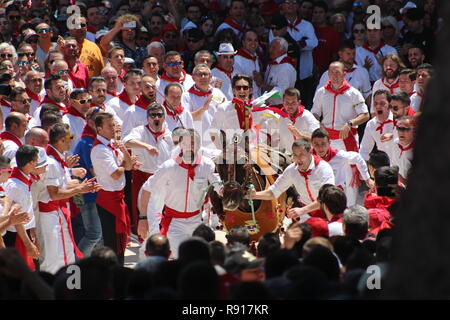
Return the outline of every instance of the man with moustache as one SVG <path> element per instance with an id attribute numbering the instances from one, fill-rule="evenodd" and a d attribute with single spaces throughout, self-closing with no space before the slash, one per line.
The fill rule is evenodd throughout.
<path id="1" fill-rule="evenodd" d="M 92 100 L 91 103 L 91 107 L 95 107 L 97 106 L 104 110 L 106 109 L 105 103 L 107 90 L 107 85 L 105 79 L 102 77 L 95 77 L 91 78 L 88 86 L 88 90 Z"/>
<path id="2" fill-rule="evenodd" d="M 422 47 L 416 46 L 412 46 L 412 47 L 408 49 L 407 54 L 408 61 L 411 68 L 415 69 L 420 65 L 424 63 L 425 57 L 424 51 Z"/>
<path id="3" fill-rule="evenodd" d="M 171 157 L 172 150 L 174 147 L 171 131 L 165 128 L 165 110 L 163 106 L 157 103 L 153 103 L 146 109 L 146 114 L 147 124 L 136 126 L 127 134 L 123 140 L 127 148 L 131 148 L 133 155 L 138 155 L 139 159 L 143 163 L 139 170 L 132 170 L 132 196 L 133 224 L 138 226 L 138 235 L 144 240 L 147 236 L 148 228 L 146 212 L 140 212 L 145 219 L 140 219 L 138 224 L 138 217 L 139 213 L 137 208 L 138 194 L 142 186 L 149 177 L 152 176 L 160 165 Z"/>
<path id="4" fill-rule="evenodd" d="M 432 65 L 428 64 L 423 64 L 418 66 L 416 70 L 416 75 L 417 89 L 410 97 L 411 101 L 411 105 L 412 109 L 416 112 L 422 111 L 423 104 L 424 100 L 424 97 L 426 93 L 427 86 L 432 77 L 434 73 L 434 69 Z"/>

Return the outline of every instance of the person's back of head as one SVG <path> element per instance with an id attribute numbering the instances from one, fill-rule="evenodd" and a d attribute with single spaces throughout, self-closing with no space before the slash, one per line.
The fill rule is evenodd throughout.
<path id="1" fill-rule="evenodd" d="M 307 256 L 315 247 L 320 246 L 327 248 L 331 251 L 334 251 L 333 247 L 331 243 L 328 239 L 321 237 L 313 237 L 306 241 L 303 247 L 303 258 Z"/>
<path id="2" fill-rule="evenodd" d="M 264 284 L 260 282 L 239 282 L 232 285 L 230 289 L 229 296 L 229 300 L 269 300 L 270 294 L 268 290 Z"/>
<path id="3" fill-rule="evenodd" d="M 192 235 L 192 236 L 196 236 L 204 239 L 208 242 L 214 241 L 215 239 L 215 234 L 213 230 L 208 226 L 202 223 L 195 229 Z"/>
<path id="4" fill-rule="evenodd" d="M 248 232 L 247 228 L 240 226 L 236 226 L 230 230 L 229 234 L 226 235 L 228 245 L 232 245 L 235 243 L 241 243 L 247 246 L 250 244 L 250 236 Z"/>
<path id="5" fill-rule="evenodd" d="M 368 232 L 369 222 L 369 218 L 367 210 L 363 206 L 355 205 L 345 210 L 343 220 L 343 227 L 345 235 L 353 238 L 359 240 L 363 240 L 366 236 Z"/>
<path id="6" fill-rule="evenodd" d="M 349 257 L 346 262 L 345 266 L 347 271 L 353 270 L 360 269 L 366 270 L 370 265 L 375 264 L 375 259 L 374 255 L 369 252 L 365 247 L 361 246 L 361 247 L 355 249 L 351 255 Z"/>
<path id="7" fill-rule="evenodd" d="M 344 191 L 341 189 L 333 185 L 323 185 L 319 191 L 319 195 L 318 199 L 321 204 L 325 205 L 331 214 L 338 214 L 343 213 L 347 205 L 347 199 Z"/>
<path id="8" fill-rule="evenodd" d="M 301 240 L 295 243 L 293 249 L 297 254 L 298 258 L 300 258 L 303 256 L 303 252 L 304 246 L 307 241 L 311 239 L 312 235 L 312 230 L 311 226 L 306 223 L 302 223 L 297 226 L 301 230 L 302 234 Z"/>
<path id="9" fill-rule="evenodd" d="M 179 276 L 178 294 L 180 299 L 201 300 L 219 300 L 219 295 L 220 283 L 218 275 L 212 264 L 208 261 L 196 261 L 184 267 Z"/>
<path id="10" fill-rule="evenodd" d="M 398 185 L 398 167 L 387 166 L 383 166 L 376 169 L 374 173 L 375 184 L 377 188 L 377 194 L 380 196 L 386 196 L 390 198 L 394 198 L 396 196 L 394 195 L 392 185 Z"/>
<path id="11" fill-rule="evenodd" d="M 127 289 L 127 298 L 130 299 L 140 300 L 144 299 L 146 293 L 152 289 L 154 285 L 153 278 L 152 274 L 142 269 L 134 270 L 132 275 L 131 275 Z"/>
<path id="12" fill-rule="evenodd" d="M 278 234 L 274 233 L 266 233 L 260 238 L 258 243 L 257 250 L 258 257 L 267 257 L 269 254 L 278 250 L 281 248 L 281 244 L 280 239 Z"/>
<path id="13" fill-rule="evenodd" d="M 209 244 L 209 248 L 211 259 L 211 263 L 212 261 L 213 265 L 218 265 L 223 266 L 226 258 L 227 252 L 225 245 L 221 242 L 216 240 L 215 241 L 211 241 Z"/>
<path id="14" fill-rule="evenodd" d="M 340 272 L 338 260 L 331 250 L 323 246 L 319 245 L 313 248 L 311 252 L 303 259 L 303 263 L 307 266 L 315 267 L 322 271 L 326 274 L 329 281 L 339 281 Z"/>
<path id="15" fill-rule="evenodd" d="M 392 237 L 390 236 L 385 236 L 378 240 L 376 242 L 376 262 L 379 263 L 385 263 L 390 262 L 391 258 L 392 244 Z"/>
<path id="16" fill-rule="evenodd" d="M 182 264 L 186 266 L 188 264 L 192 262 L 199 261 L 210 261 L 210 256 L 208 242 L 202 238 L 196 237 L 191 237 L 180 244 L 179 249 L 179 255 L 178 259 Z"/>
<path id="17" fill-rule="evenodd" d="M 91 257 L 97 257 L 107 262 L 109 265 L 114 266 L 118 266 L 119 262 L 116 253 L 111 248 L 102 246 L 96 246 L 91 253 Z"/>
<path id="18" fill-rule="evenodd" d="M 164 235 L 158 234 L 154 234 L 147 239 L 145 253 L 148 256 L 158 256 L 162 257 L 167 258 L 169 257 L 171 253 L 169 240 Z"/>
<path id="19" fill-rule="evenodd" d="M 291 289 L 288 294 L 288 299 L 299 300 L 303 300 L 322 299 L 325 295 L 327 290 L 327 286 L 328 280 L 327 276 L 324 272 L 317 268 L 312 266 L 298 265 L 291 268 L 286 272 L 286 276 L 293 284 Z"/>
<path id="20" fill-rule="evenodd" d="M 265 264 L 266 278 L 268 279 L 282 276 L 288 269 L 294 266 L 299 264 L 299 261 L 295 253 L 290 250 L 280 249 L 270 253 L 266 258 Z"/>
<path id="21" fill-rule="evenodd" d="M 352 237 L 346 236 L 337 236 L 339 237 L 335 237 L 333 244 L 334 250 L 343 265 L 345 265 L 348 259 L 355 249 L 361 246 L 361 244 L 359 241 Z"/>

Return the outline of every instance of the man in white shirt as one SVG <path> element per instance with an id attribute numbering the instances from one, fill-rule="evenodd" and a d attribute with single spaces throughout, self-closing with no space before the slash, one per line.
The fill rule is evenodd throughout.
<path id="1" fill-rule="evenodd" d="M 76 89 L 71 93 L 69 102 L 68 111 L 63 117 L 63 121 L 69 124 L 70 128 L 70 131 L 73 136 L 69 152 L 72 154 L 75 147 L 81 135 L 86 124 L 86 118 L 85 116 L 90 107 L 92 99 L 87 89 Z"/>
<path id="2" fill-rule="evenodd" d="M 356 89 L 350 86 L 344 78 L 344 65 L 340 62 L 332 62 L 328 72 L 330 79 L 328 83 L 317 91 L 314 98 L 314 104 L 311 112 L 315 115 L 318 120 L 322 117 L 321 123 L 327 130 L 330 136 L 332 147 L 339 150 L 358 152 L 358 143 L 357 126 L 362 124 L 369 119 L 369 114 L 362 94 Z"/>
<path id="3" fill-rule="evenodd" d="M 88 90 L 91 96 L 92 101 L 91 102 L 91 107 L 99 107 L 104 111 L 106 108 L 105 103 L 107 91 L 107 87 L 105 79 L 102 77 L 94 77 L 89 80 Z"/>
<path id="4" fill-rule="evenodd" d="M 172 258 L 178 258 L 178 247 L 185 240 L 190 237 L 195 229 L 201 222 L 201 213 L 205 195 L 204 191 L 207 186 L 214 183 L 214 187 L 217 192 L 220 192 L 219 182 L 221 181 L 219 176 L 215 171 L 215 165 L 212 160 L 199 154 L 200 142 L 200 136 L 192 129 L 188 129 L 187 135 L 183 136 L 180 143 L 181 149 L 181 154 L 174 159 L 170 159 L 163 163 L 155 173 L 143 186 L 143 191 L 140 203 L 141 213 L 147 212 L 147 206 L 152 197 L 161 190 L 171 190 L 164 193 L 164 210 L 160 225 L 161 226 L 160 233 L 167 236 L 171 245 L 172 253 Z"/>
<path id="5" fill-rule="evenodd" d="M 233 98 L 233 94 L 231 84 L 232 79 L 236 73 L 233 66 L 234 64 L 234 57 L 237 53 L 234 49 L 231 43 L 221 43 L 218 52 L 216 52 L 217 60 L 218 60 L 215 68 L 212 69 L 211 72 L 214 77 L 222 81 L 221 91 L 226 95 L 227 100 L 231 100 Z"/>
<path id="6" fill-rule="evenodd" d="M 359 153 L 333 149 L 330 145 L 330 141 L 328 133 L 325 129 L 319 128 L 312 133 L 311 139 L 311 143 L 314 149 L 313 153 L 316 154 L 324 160 L 328 162 L 332 168 L 335 176 L 335 184 L 344 190 L 347 198 L 347 206 L 352 206 L 357 204 L 358 189 L 359 183 L 359 176 L 361 176 L 370 190 L 374 185 L 370 177 L 366 163 Z"/>
<path id="7" fill-rule="evenodd" d="M 269 53 L 271 60 L 265 74 L 264 81 L 259 77 L 255 77 L 255 79 L 262 92 L 268 92 L 275 88 L 279 93 L 280 97 L 273 97 L 267 100 L 266 103 L 271 105 L 278 106 L 282 104 L 282 99 L 281 97 L 286 89 L 294 87 L 297 77 L 297 71 L 295 70 L 295 66 L 292 59 L 287 56 L 288 44 L 284 38 L 276 37 L 270 42 Z"/>
<path id="8" fill-rule="evenodd" d="M 28 121 L 27 117 L 23 114 L 18 112 L 12 112 L 5 118 L 5 131 L 0 133 L 0 137 L 3 141 L 4 150 L 3 152 L 3 156 L 7 157 L 11 160 L 15 158 L 16 151 L 21 147 L 23 143 L 22 140 L 25 134 L 26 128 L 27 130 Z"/>
<path id="9" fill-rule="evenodd" d="M 30 114 L 30 108 L 32 100 L 31 99 L 28 95 L 25 89 L 21 87 L 13 87 L 10 94 L 11 107 L 12 111 L 18 112 L 24 114 L 27 118 L 27 120 L 31 120 L 32 118 Z"/>
<path id="10" fill-rule="evenodd" d="M 40 104 L 43 99 L 43 97 L 41 94 L 43 90 L 43 86 L 44 82 L 43 74 L 37 71 L 30 71 L 26 73 L 24 81 L 26 86 L 25 90 L 30 98 L 32 99 L 29 112 L 32 116 L 35 111 Z"/>
<path id="11" fill-rule="evenodd" d="M 389 148 L 388 144 L 384 143 L 382 138 L 384 134 L 393 133 L 395 126 L 393 114 L 390 112 L 391 94 L 386 90 L 378 90 L 373 95 L 375 117 L 368 121 L 366 125 L 363 137 L 360 146 L 360 154 L 365 161 L 368 161 L 369 155 L 374 147 L 375 145 L 379 151 L 380 150 L 389 153 Z"/>
<path id="12" fill-rule="evenodd" d="M 171 153 L 174 146 L 172 139 L 172 134 L 170 130 L 165 129 L 165 111 L 164 107 L 157 103 L 153 103 L 146 109 L 146 116 L 147 124 L 135 127 L 127 134 L 123 140 L 127 148 L 131 148 L 133 155 L 137 155 L 143 165 L 137 170 L 132 170 L 132 209 L 135 226 L 138 222 L 138 217 L 137 204 L 139 191 L 144 183 L 157 169 L 160 165 L 171 157 Z M 141 238 L 146 239 L 146 234 Z"/>
<path id="13" fill-rule="evenodd" d="M 246 2 L 242 0 L 231 0 L 229 10 L 229 15 L 222 24 L 220 24 L 216 31 L 216 36 L 222 29 L 232 29 L 235 34 L 237 38 L 241 38 L 247 26 L 246 21 Z"/>
<path id="14" fill-rule="evenodd" d="M 118 85 L 118 74 L 116 70 L 112 67 L 111 66 L 107 66 L 103 68 L 101 72 L 101 76 L 104 78 L 107 85 L 107 90 L 105 99 L 104 104 L 108 103 L 112 98 L 117 97 L 119 93 L 117 89 Z"/>
<path id="15" fill-rule="evenodd" d="M 426 94 L 426 90 L 427 86 L 433 75 L 434 71 L 432 65 L 428 64 L 423 64 L 418 66 L 416 70 L 416 81 L 419 89 L 415 91 L 410 97 L 411 101 L 411 105 L 412 109 L 416 112 L 423 111 L 422 109 L 424 96 Z"/>

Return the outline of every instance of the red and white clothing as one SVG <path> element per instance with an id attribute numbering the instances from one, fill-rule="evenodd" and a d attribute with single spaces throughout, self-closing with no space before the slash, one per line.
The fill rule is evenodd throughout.
<path id="1" fill-rule="evenodd" d="M 104 96 L 106 97 L 104 103 L 105 104 L 106 104 L 113 98 L 118 97 L 118 95 L 122 92 L 117 90 L 113 90 L 115 91 L 107 91 L 106 95 Z"/>
<path id="2" fill-rule="evenodd" d="M 414 145 L 414 141 L 410 144 L 406 146 L 401 145 L 398 138 L 396 138 L 389 141 L 391 150 L 390 156 L 391 166 L 395 165 L 399 167 L 399 174 L 405 179 L 407 180 L 408 172 L 412 165 Z"/>
<path id="3" fill-rule="evenodd" d="M 230 71 L 223 69 L 218 66 L 214 67 L 211 71 L 212 76 L 222 81 L 222 85 L 220 89 L 228 100 L 229 100 L 233 99 L 232 82 L 231 82 L 233 77 L 237 74 L 235 70 L 233 69 Z"/>
<path id="4" fill-rule="evenodd" d="M 319 128 L 320 124 L 319 122 L 310 111 L 306 110 L 303 105 L 298 106 L 298 111 L 296 115 L 291 116 L 284 111 L 284 109 L 278 111 L 280 118 L 271 122 L 272 123 L 277 123 L 277 125 L 270 126 L 274 133 L 272 136 L 273 145 L 278 147 L 281 150 L 285 150 L 289 152 L 292 150 L 292 145 L 295 139 L 300 138 L 294 136 L 288 128 L 288 124 L 293 124 L 297 130 L 301 133 L 307 135 L 311 135 L 313 131 Z M 277 129 L 279 129 L 277 133 Z"/>
<path id="5" fill-rule="evenodd" d="M 318 90 L 314 96 L 312 113 L 323 117 L 321 124 L 324 126 L 330 135 L 331 143 L 332 147 L 339 150 L 354 151 L 358 152 L 358 139 L 356 127 L 355 125 L 350 132 L 347 139 L 343 140 L 339 138 L 339 132 L 347 122 L 357 117 L 359 114 L 368 113 L 368 108 L 361 93 L 356 89 L 352 87 L 344 80 L 343 84 L 336 92 L 332 87 L 330 81 L 323 87 Z"/>
<path id="6" fill-rule="evenodd" d="M 124 90 L 123 92 L 116 97 L 110 100 L 106 105 L 106 112 L 114 113 L 122 122 L 121 125 L 125 119 L 125 112 L 135 103 L 137 99 L 136 100 L 128 95 L 126 91 Z M 113 112 L 109 111 L 112 110 Z"/>
<path id="7" fill-rule="evenodd" d="M 269 62 L 269 64 L 266 71 L 264 80 L 266 85 L 271 86 L 278 91 L 281 97 L 273 97 L 268 99 L 265 103 L 272 105 L 279 105 L 283 103 L 282 97 L 286 89 L 294 87 L 297 77 L 297 72 L 295 69 L 292 58 L 288 57 L 286 53 L 276 59 Z"/>
<path id="8" fill-rule="evenodd" d="M 375 112 L 373 107 L 374 101 L 374 93 L 379 90 L 387 90 L 391 95 L 397 93 L 401 91 L 399 87 L 399 78 L 397 77 L 393 82 L 389 83 L 387 79 L 383 77 L 382 78 L 376 81 L 373 86 L 372 93 L 371 106 L 370 111 L 371 113 Z"/>
<path id="9" fill-rule="evenodd" d="M 2 131 L 4 132 L 0 133 L 0 137 L 3 141 L 3 144 L 5 149 L 2 155 L 12 160 L 15 160 L 15 156 L 17 151 L 19 147 L 23 145 L 23 144 L 22 140 L 13 134 L 7 131 Z"/>
<path id="10" fill-rule="evenodd" d="M 332 168 L 335 176 L 335 184 L 343 189 L 347 198 L 347 206 L 349 207 L 357 204 L 358 188 L 359 184 L 359 178 L 360 174 L 364 181 L 370 178 L 370 177 L 366 163 L 359 153 L 355 152 L 349 152 L 341 150 L 337 150 L 330 147 L 324 160 L 328 162 Z"/>
<path id="11" fill-rule="evenodd" d="M 300 200 L 305 206 L 313 202 L 317 199 L 318 193 L 322 185 L 327 184 L 335 185 L 335 179 L 333 170 L 327 162 L 314 155 L 312 155 L 311 163 L 306 171 L 304 172 L 299 169 L 296 163 L 293 163 L 284 170 L 283 174 L 278 177 L 274 184 L 269 187 L 276 199 L 291 186 L 293 185 L 300 196 Z"/>
<path id="12" fill-rule="evenodd" d="M 29 127 L 32 128 L 31 124 L 34 126 L 40 126 L 41 124 L 40 118 L 40 114 L 42 107 L 43 104 L 50 104 L 58 107 L 62 115 L 63 114 L 67 112 L 67 108 L 65 104 L 61 102 L 60 104 L 56 102 L 48 96 L 45 96 L 41 103 L 36 109 L 32 117 L 33 117 L 32 121 L 30 122 Z"/>
<path id="13" fill-rule="evenodd" d="M 73 238 L 68 201 L 70 199 L 56 200 L 51 200 L 47 187 L 41 193 L 39 197 L 39 219 L 38 231 L 39 243 L 41 247 L 40 270 L 54 274 L 62 267 L 75 262 L 75 256 L 82 257 L 75 244 Z M 66 189 L 70 176 L 69 169 L 64 160 L 64 155 L 49 144 L 47 148 L 48 161 L 48 165 L 44 183 L 46 187 L 51 186 L 57 187 L 62 190 Z"/>
<path id="14" fill-rule="evenodd" d="M 72 153 L 73 155 L 73 151 L 80 138 L 84 128 L 86 124 L 86 119 L 84 115 L 82 114 L 72 106 L 68 106 L 68 112 L 63 116 L 64 122 L 69 124 L 71 134 L 74 136 L 71 142 L 71 146 L 69 151 L 71 155 Z"/>
<path id="15" fill-rule="evenodd" d="M 29 89 L 27 88 L 25 88 L 25 90 L 31 100 L 30 108 L 29 110 L 29 114 L 34 115 L 35 112 L 38 107 L 41 103 L 43 99 L 43 96 L 40 94 L 36 94 Z M 7 117 L 4 114 L 5 118 Z"/>
<path id="16" fill-rule="evenodd" d="M 359 152 L 364 160 L 368 162 L 370 152 L 373 150 L 374 145 L 376 145 L 378 150 L 386 152 L 389 155 L 390 150 L 389 145 L 385 142 L 381 142 L 381 138 L 383 134 L 390 133 L 394 133 L 395 129 L 395 123 L 393 119 L 393 115 L 390 111 L 388 117 L 383 123 L 376 116 L 367 122 L 362 140 L 360 146 L 360 150 Z"/>
<path id="17" fill-rule="evenodd" d="M 247 29 L 247 25 L 244 21 L 244 25 L 240 25 L 230 17 L 227 17 L 222 24 L 220 24 L 216 31 L 215 35 L 217 35 L 221 30 L 226 29 L 232 29 L 236 36 L 240 39 L 243 35 L 246 29 Z"/>
<path id="18" fill-rule="evenodd" d="M 347 70 L 345 76 L 345 80 L 353 87 L 359 90 L 365 99 L 372 91 L 372 87 L 370 82 L 369 75 L 368 71 L 364 68 L 355 64 L 354 64 L 351 69 Z M 328 71 L 325 71 L 321 77 L 318 85 L 316 91 L 320 88 L 326 85 L 329 80 Z"/>
<path id="19" fill-rule="evenodd" d="M 201 92 L 194 86 L 187 91 L 183 93 L 182 98 L 182 106 L 186 106 L 191 113 L 197 110 L 203 106 L 205 101 L 210 94 L 214 95 L 209 106 L 208 110 L 203 113 L 201 119 L 193 122 L 194 127 L 201 135 L 208 131 L 212 124 L 218 105 L 226 100 L 225 96 L 220 89 L 210 87 L 210 90 L 207 92 Z"/>
<path id="20" fill-rule="evenodd" d="M 127 108 L 124 114 L 122 129 L 122 136 L 126 136 L 132 129 L 137 127 L 143 125 L 147 124 L 147 108 L 152 102 L 147 101 L 147 100 L 142 94 L 137 101 L 132 105 Z"/>
<path id="21" fill-rule="evenodd" d="M 173 110 L 167 104 L 165 100 L 163 104 L 165 111 L 165 124 L 167 128 L 171 131 L 179 127 L 183 127 L 187 129 L 194 128 L 194 122 L 190 111 L 181 104 Z"/>
<path id="22" fill-rule="evenodd" d="M 1 107 L 4 119 L 6 119 L 7 116 L 11 111 L 12 106 L 10 102 L 6 100 L 2 99 L 0 99 L 0 107 Z"/>
<path id="23" fill-rule="evenodd" d="M 185 70 L 182 70 L 182 76 L 180 79 L 176 79 L 172 78 L 164 71 L 160 78 L 156 81 L 156 90 L 157 92 L 156 97 L 156 101 L 161 104 L 162 104 L 165 99 L 165 94 L 164 94 L 166 86 L 171 83 L 179 83 L 183 88 L 186 93 L 195 83 L 191 75 L 187 74 Z"/>
<path id="24" fill-rule="evenodd" d="M 367 42 L 362 46 L 356 48 L 356 52 L 355 61 L 359 66 L 364 66 L 366 57 L 369 57 L 372 63 L 371 69 L 370 67 L 369 71 L 370 81 L 373 83 L 382 77 L 382 66 L 378 63 L 377 58 L 380 59 L 385 56 L 389 54 L 393 54 L 398 55 L 397 51 L 395 48 L 388 45 L 383 42 L 381 42 L 377 48 L 370 48 Z"/>
<path id="25" fill-rule="evenodd" d="M 166 235 L 170 241 L 172 253 L 174 258 L 178 258 L 178 246 L 185 240 L 190 237 L 195 229 L 201 222 L 199 203 L 203 203 L 205 195 L 204 190 L 209 184 L 221 181 L 219 175 L 215 171 L 215 165 L 211 159 L 198 154 L 194 164 L 190 165 L 184 164 L 179 156 L 168 160 L 161 165 L 155 173 L 144 185 L 143 189 L 149 192 L 153 195 L 161 190 L 172 190 L 164 193 L 164 203 L 165 207 L 161 221 L 161 228 L 160 233 Z M 215 184 L 215 190 L 219 191 L 221 187 Z"/>
<path id="26" fill-rule="evenodd" d="M 419 112 L 422 102 L 424 96 L 423 93 L 422 94 L 420 90 L 418 91 L 413 91 L 412 95 L 410 95 L 410 101 L 411 99 L 410 106 L 414 111 L 415 112 Z"/>
<path id="27" fill-rule="evenodd" d="M 323 237 L 330 238 L 334 236 L 344 236 L 343 227 L 343 223 L 342 219 L 344 214 L 334 214 L 330 220 L 325 219 L 320 217 L 312 217 L 308 218 L 305 222 L 307 224 L 311 227 L 312 237 Z"/>
<path id="28" fill-rule="evenodd" d="M 257 54 L 252 54 L 243 48 L 237 49 L 237 53 L 234 57 L 234 64 L 233 68 L 235 74 L 245 74 L 251 76 L 253 79 L 253 72 L 260 72 L 260 62 Z M 255 97 L 259 97 L 261 94 L 260 89 L 253 80 L 253 88 L 252 95 Z"/>

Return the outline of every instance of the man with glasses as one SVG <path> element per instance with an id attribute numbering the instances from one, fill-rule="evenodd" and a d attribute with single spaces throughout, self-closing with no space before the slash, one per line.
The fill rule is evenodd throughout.
<path id="1" fill-rule="evenodd" d="M 218 79 L 222 82 L 221 90 L 227 99 L 228 100 L 233 100 L 233 93 L 231 83 L 232 79 L 235 75 L 234 67 L 234 57 L 237 53 L 234 49 L 231 43 L 223 43 L 219 45 L 219 50 L 216 54 L 218 60 L 215 68 L 211 70 L 212 75 Z"/>
<path id="2" fill-rule="evenodd" d="M 152 103 L 145 111 L 146 124 L 136 126 L 127 134 L 123 140 L 127 148 L 131 148 L 133 155 L 137 155 L 143 165 L 137 170 L 132 170 L 132 201 L 133 223 L 138 229 L 138 235 L 144 240 L 147 236 L 147 232 L 139 232 L 139 225 L 142 227 L 141 219 L 138 219 L 139 214 L 137 204 L 138 198 L 138 194 L 142 186 L 148 178 L 154 174 L 158 167 L 171 157 L 174 146 L 172 139 L 172 134 L 170 130 L 165 129 L 165 111 L 163 106 L 157 103 Z M 140 212 L 145 218 L 148 212 Z M 142 221 L 146 222 L 146 218 Z"/>
<path id="3" fill-rule="evenodd" d="M 89 109 L 91 105 L 92 99 L 87 89 L 75 89 L 70 95 L 69 106 L 68 104 L 67 113 L 63 117 L 63 122 L 69 124 L 70 130 L 73 137 L 69 151 L 72 155 L 75 147 L 79 139 L 86 124 L 86 113 Z"/>
<path id="4" fill-rule="evenodd" d="M 194 83 L 194 81 L 190 75 L 185 72 L 184 68 L 184 63 L 179 52 L 174 51 L 170 51 L 165 54 L 164 59 L 164 70 L 160 78 L 156 83 L 157 89 L 157 102 L 162 104 L 164 100 L 164 95 L 165 87 L 170 83 L 179 83 L 183 88 L 185 92 L 190 89 Z"/>
<path id="5" fill-rule="evenodd" d="M 87 88 L 89 81 L 89 75 L 88 68 L 82 63 L 78 61 L 79 49 L 78 44 L 76 39 L 71 37 L 65 37 L 64 45 L 61 49 L 64 56 L 64 59 L 67 63 L 69 72 L 68 76 L 73 84 L 74 88 Z"/>
<path id="6" fill-rule="evenodd" d="M 202 30 L 198 28 L 190 28 L 185 32 L 186 50 L 181 53 L 184 62 L 186 67 L 186 72 L 191 73 L 195 65 L 195 54 L 201 50 L 205 49 L 205 39 L 206 37 Z"/>
<path id="7" fill-rule="evenodd" d="M 399 119 L 405 116 L 413 117 L 416 114 L 410 105 L 410 99 L 407 94 L 403 92 L 401 92 L 391 95 L 391 100 L 389 106 L 389 108 L 393 115 L 394 127 L 396 127 Z M 397 132 L 395 129 L 392 133 L 384 133 L 381 138 L 381 142 L 386 142 L 392 139 L 397 137 Z"/>
<path id="8" fill-rule="evenodd" d="M 37 108 L 40 104 L 43 99 L 42 93 L 44 80 L 42 74 L 37 71 L 28 71 L 25 75 L 24 82 L 26 86 L 25 90 L 31 101 L 29 113 L 33 115 Z"/>
<path id="9" fill-rule="evenodd" d="M 31 99 L 26 92 L 26 90 L 21 87 L 14 87 L 16 88 L 12 88 L 10 95 L 11 106 L 11 110 L 17 112 L 24 114 L 29 121 L 32 118 L 30 114 L 30 109 Z"/>
<path id="10" fill-rule="evenodd" d="M 48 56 L 50 50 L 55 47 L 55 43 L 51 40 L 53 36 L 52 28 L 48 24 L 44 23 L 39 23 L 35 29 L 38 36 L 38 43 L 36 53 L 37 60 L 41 67 L 41 70 L 44 70 L 45 62 Z"/>
<path id="11" fill-rule="evenodd" d="M 360 153 L 364 160 L 368 161 L 370 154 L 375 144 L 378 150 L 383 151 L 389 154 L 389 146 L 382 137 L 386 134 L 393 134 L 395 127 L 394 115 L 390 111 L 392 100 L 391 94 L 386 90 L 376 90 L 373 96 L 373 105 L 375 116 L 371 120 L 367 122 L 362 140 L 360 146 Z"/>
<path id="12" fill-rule="evenodd" d="M 23 144 L 22 140 L 24 136 L 27 129 L 28 121 L 27 117 L 23 114 L 18 112 L 10 112 L 5 121 L 5 131 L 0 133 L 0 137 L 3 141 L 3 145 L 5 149 L 2 155 L 12 160 L 14 158 L 17 151 Z"/>
<path id="13" fill-rule="evenodd" d="M 50 73 L 51 75 L 60 77 L 67 85 L 67 86 L 71 92 L 74 88 L 74 84 L 72 80 L 69 76 L 70 71 L 69 68 L 68 63 L 64 60 L 54 60 L 52 64 L 50 66 Z"/>
<path id="14" fill-rule="evenodd" d="M 4 43 L 0 44 L 0 62 L 4 61 L 5 60 L 10 60 L 14 65 L 17 61 L 17 55 L 15 47 L 12 45 L 7 43 Z"/>

